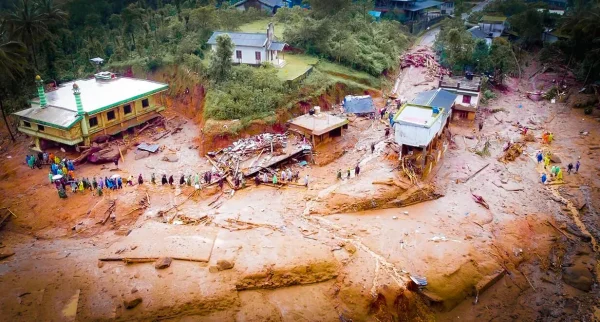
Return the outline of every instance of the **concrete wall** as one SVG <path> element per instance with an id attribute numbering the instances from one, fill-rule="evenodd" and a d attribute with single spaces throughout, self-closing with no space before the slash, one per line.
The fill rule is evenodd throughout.
<path id="1" fill-rule="evenodd" d="M 457 98 L 455 100 L 455 104 L 460 105 L 466 105 L 468 104 L 463 103 L 463 96 L 468 95 L 466 96 L 471 96 L 471 100 L 469 105 L 470 105 L 476 108 L 478 106 L 479 100 L 479 95 L 472 95 L 456 93 L 457 94 Z"/>
<path id="2" fill-rule="evenodd" d="M 398 144 L 411 146 L 416 147 L 424 147 L 428 145 L 435 136 L 437 134 L 443 130 L 442 124 L 442 118 L 440 117 L 430 128 L 406 124 L 395 123 L 394 125 L 395 139 Z"/>
<path id="3" fill-rule="evenodd" d="M 233 63 L 244 64 L 257 65 L 263 62 L 267 61 L 266 49 L 264 48 L 251 47 L 241 46 L 236 46 L 233 53 L 232 58 Z M 261 61 L 257 62 L 255 58 L 255 52 L 261 52 Z M 237 59 L 236 52 L 238 50 L 242 52 L 242 59 Z M 212 45 L 213 51 L 216 51 L 216 45 Z"/>

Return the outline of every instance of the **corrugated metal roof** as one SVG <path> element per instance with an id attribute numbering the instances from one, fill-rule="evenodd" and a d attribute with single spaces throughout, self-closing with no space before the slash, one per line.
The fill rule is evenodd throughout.
<path id="1" fill-rule="evenodd" d="M 443 3 L 442 2 L 430 0 L 425 1 L 417 2 L 416 2 L 411 6 L 407 8 L 403 8 L 403 10 L 410 11 L 417 11 L 422 10 L 428 8 L 439 6 Z"/>
<path id="2" fill-rule="evenodd" d="M 272 42 L 268 49 L 270 50 L 281 51 L 283 50 L 286 44 L 287 43 L 277 42 Z"/>
<path id="3" fill-rule="evenodd" d="M 45 93 L 48 105 L 77 113 L 76 101 L 72 89 L 75 82 L 81 91 L 81 100 L 85 114 L 91 114 L 138 99 L 148 95 L 168 89 L 167 84 L 146 80 L 121 77 L 112 80 L 104 81 L 98 81 L 94 79 L 79 80 L 61 85 L 57 90 Z M 32 107 L 39 108 L 39 98 L 32 99 Z"/>
<path id="4" fill-rule="evenodd" d="M 49 105 L 44 108 L 36 107 L 29 108 L 15 113 L 14 114 L 26 119 L 45 125 L 56 127 L 62 129 L 70 129 L 79 119 L 77 112 L 56 107 Z"/>
<path id="5" fill-rule="evenodd" d="M 216 39 L 219 35 L 226 34 L 232 39 L 233 43 L 237 46 L 260 47 L 265 47 L 267 40 L 267 33 L 247 33 L 231 32 L 215 31 L 209 39 L 207 44 L 212 45 L 216 44 Z"/>
<path id="6" fill-rule="evenodd" d="M 480 26 L 474 26 L 468 30 L 471 34 L 472 37 L 476 39 L 484 39 L 488 37 L 488 35 L 484 32 L 481 30 Z"/>
<path id="7" fill-rule="evenodd" d="M 344 98 L 343 105 L 346 113 L 353 113 L 358 114 L 367 113 L 371 113 L 375 112 L 375 110 L 371 96 L 367 95 L 363 96 L 353 96 L 349 95 Z"/>
<path id="8" fill-rule="evenodd" d="M 419 93 L 411 102 L 412 104 L 433 107 L 444 108 L 447 112 L 452 106 L 457 96 L 456 94 L 447 91 L 442 89 L 437 89 Z"/>

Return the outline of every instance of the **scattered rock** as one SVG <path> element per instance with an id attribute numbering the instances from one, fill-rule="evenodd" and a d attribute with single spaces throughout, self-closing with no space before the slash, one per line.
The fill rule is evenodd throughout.
<path id="1" fill-rule="evenodd" d="M 131 296 L 127 298 L 123 301 L 123 303 L 126 309 L 132 309 L 134 308 L 142 302 L 142 297 L 138 295 L 136 296 Z"/>
<path id="2" fill-rule="evenodd" d="M 562 277 L 566 284 L 578 289 L 586 292 L 590 291 L 593 283 L 593 276 L 591 272 L 585 267 L 580 265 L 576 265 L 576 266 L 564 268 Z"/>
<path id="3" fill-rule="evenodd" d="M 98 269 L 99 268 L 102 268 L 104 266 L 104 262 L 99 260 L 97 264 Z"/>
<path id="4" fill-rule="evenodd" d="M 132 287 L 131 293 L 133 294 L 139 291 L 138 290 L 135 286 L 133 289 Z"/>
<path id="5" fill-rule="evenodd" d="M 219 270 L 217 266 L 209 266 L 209 272 L 212 273 L 217 273 Z"/>
<path id="6" fill-rule="evenodd" d="M 347 244 L 345 244 L 344 247 L 350 254 L 354 254 L 357 250 L 357 249 L 353 244 L 349 243 Z"/>
<path id="7" fill-rule="evenodd" d="M 504 178 L 503 178 L 500 180 L 502 184 L 507 184 L 508 182 L 508 180 Z"/>
<path id="8" fill-rule="evenodd" d="M 155 268 L 158 269 L 163 269 L 168 267 L 171 265 L 172 259 L 169 257 L 160 257 L 155 263 Z"/>
<path id="9" fill-rule="evenodd" d="M 550 161 L 553 163 L 562 163 L 560 157 L 559 157 L 555 154 L 551 154 L 550 157 Z"/>
<path id="10" fill-rule="evenodd" d="M 221 271 L 231 269 L 234 267 L 234 263 L 232 261 L 226 260 L 218 260 L 217 263 L 217 267 L 219 271 Z"/>
<path id="11" fill-rule="evenodd" d="M 7 258 L 14 255 L 15 253 L 11 251 L 2 251 L 4 252 L 0 252 L 0 260 Z"/>
<path id="12" fill-rule="evenodd" d="M 162 161 L 173 162 L 178 162 L 179 158 L 176 154 L 167 154 L 161 159 Z"/>
<path id="13" fill-rule="evenodd" d="M 150 152 L 146 151 L 141 151 L 137 150 L 135 153 L 135 160 L 138 160 L 146 158 L 150 156 Z"/>

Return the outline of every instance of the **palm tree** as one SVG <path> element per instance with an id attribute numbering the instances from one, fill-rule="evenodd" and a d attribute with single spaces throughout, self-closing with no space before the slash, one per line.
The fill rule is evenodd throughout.
<path id="1" fill-rule="evenodd" d="M 13 41 L 5 41 L 6 37 L 6 34 L 3 23 L 0 23 L 0 75 L 4 75 L 12 80 L 16 80 L 17 76 L 24 74 L 24 69 L 27 62 L 26 59 L 26 48 L 22 43 Z M 7 121 L 3 101 L 3 89 L 0 89 L 0 108 L 5 124 L 13 142 L 16 141 Z"/>
<path id="2" fill-rule="evenodd" d="M 20 0 L 15 3 L 13 10 L 5 16 L 5 21 L 12 35 L 20 38 L 30 51 L 36 68 L 38 68 L 37 57 L 37 53 L 35 44 L 37 40 L 45 38 L 49 33 L 46 22 L 46 16 L 42 13 L 38 4 L 31 0 Z"/>

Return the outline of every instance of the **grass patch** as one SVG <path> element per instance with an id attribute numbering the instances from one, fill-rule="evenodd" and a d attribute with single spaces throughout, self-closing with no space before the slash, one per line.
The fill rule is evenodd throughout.
<path id="1" fill-rule="evenodd" d="M 318 58 L 313 56 L 298 54 L 285 54 L 283 59 L 286 61 L 286 65 L 282 68 L 278 69 L 278 73 L 277 74 L 280 79 L 284 81 L 290 81 L 295 79 L 301 76 L 309 70 L 313 65 L 317 64 Z"/>
<path id="2" fill-rule="evenodd" d="M 382 80 L 369 74 L 365 72 L 355 70 L 351 68 L 327 61 L 321 60 L 316 66 L 317 69 L 323 72 L 338 78 L 349 80 L 353 82 L 362 84 L 368 87 L 378 89 L 382 86 Z"/>
<path id="3" fill-rule="evenodd" d="M 273 21 L 269 18 L 265 19 L 262 19 L 247 23 L 240 26 L 240 31 L 248 33 L 266 33 L 268 24 Z M 283 38 L 283 33 L 286 27 L 283 23 L 274 23 L 275 36 L 280 40 L 284 39 Z"/>

